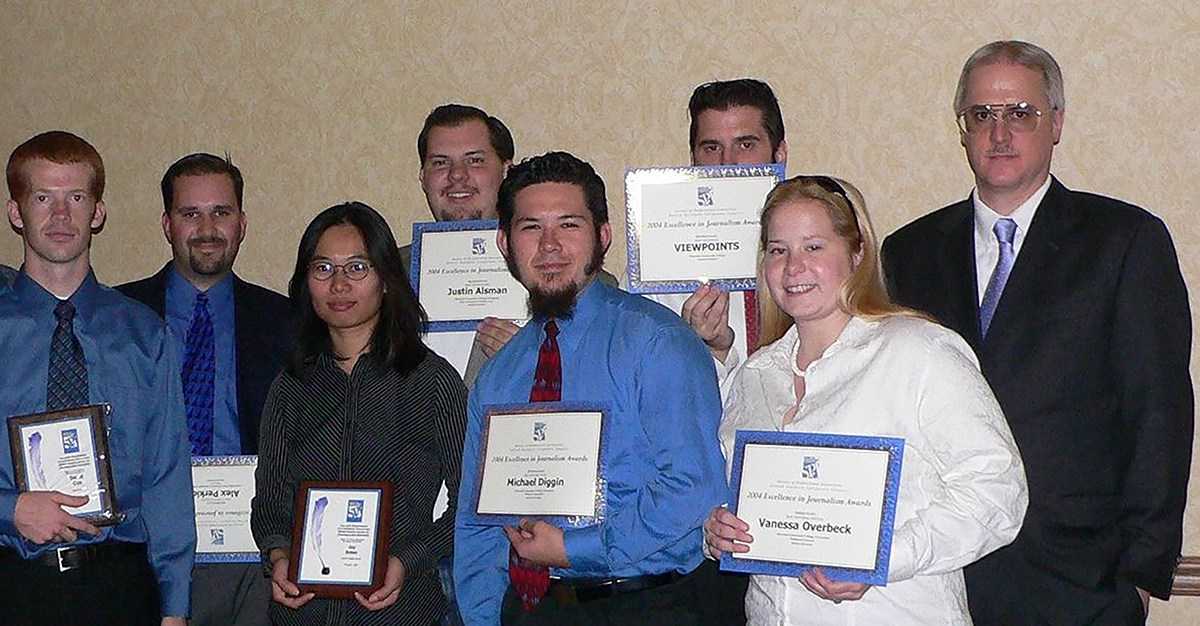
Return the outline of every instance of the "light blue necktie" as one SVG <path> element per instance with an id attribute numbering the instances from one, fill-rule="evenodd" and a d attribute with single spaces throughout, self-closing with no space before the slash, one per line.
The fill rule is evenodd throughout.
<path id="1" fill-rule="evenodd" d="M 208 299 L 206 293 L 198 293 L 185 343 L 184 361 L 181 373 L 185 399 L 189 438 L 193 455 L 212 456 L 214 391 L 215 381 L 215 347 L 213 323 L 208 307 Z"/>
<path id="2" fill-rule="evenodd" d="M 989 327 L 1013 266 L 1015 258 L 1013 243 L 1017 225 L 1011 218 L 1001 218 L 994 224 L 993 231 L 999 243 L 999 257 L 994 270 L 988 282 L 980 308 L 980 322 L 981 336 L 986 337 Z"/>

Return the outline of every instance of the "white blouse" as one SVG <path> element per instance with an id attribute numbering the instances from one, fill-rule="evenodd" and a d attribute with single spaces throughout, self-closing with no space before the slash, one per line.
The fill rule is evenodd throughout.
<path id="1" fill-rule="evenodd" d="M 813 595 L 798 579 L 753 575 L 746 598 L 747 621 L 754 625 L 812 624 L 881 625 L 971 625 L 961 568 L 1016 538 L 1029 500 L 1023 465 L 1006 421 L 970 347 L 957 334 L 931 322 L 908 316 L 894 316 L 873 322 L 853 317 L 835 342 L 806 369 L 805 392 L 792 423 L 782 426 L 784 416 L 796 403 L 790 359 L 798 336 L 794 326 L 784 337 L 756 353 L 728 378 L 720 437 L 727 464 L 732 457 L 735 434 L 738 429 L 836 433 L 904 438 L 905 446 L 887 586 L 870 588 L 860 600 L 836 604 Z"/>

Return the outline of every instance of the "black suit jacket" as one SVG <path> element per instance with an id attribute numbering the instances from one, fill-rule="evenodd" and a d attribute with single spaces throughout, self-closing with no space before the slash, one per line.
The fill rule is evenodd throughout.
<path id="1" fill-rule="evenodd" d="M 275 292 L 244 281 L 234 274 L 234 297 L 237 405 L 243 454 L 257 454 L 259 427 L 263 405 L 270 386 L 294 347 L 294 327 L 293 310 L 287 298 Z M 168 263 L 158 273 L 144 279 L 115 287 L 124 294 L 149 306 L 161 317 L 165 319 L 166 286 L 172 263 Z"/>
<path id="2" fill-rule="evenodd" d="M 980 337 L 973 232 L 973 207 L 969 198 L 919 219 L 885 239 L 881 252 L 890 293 L 897 302 L 926 312 L 959 333 L 975 348 L 983 371 L 1005 413 L 1025 463 L 1031 504 L 1017 541 L 966 569 L 968 593 L 975 624 L 1059 624 L 1136 623 L 1115 616 L 1128 613 L 1133 584 L 1161 598 L 1168 597 L 1181 544 L 1181 526 L 1189 474 L 1193 425 L 1193 393 L 1189 371 L 1191 320 L 1187 295 L 1171 239 L 1162 221 L 1140 208 L 1106 197 L 1071 191 L 1054 179 L 1033 219 L 985 339 Z"/>

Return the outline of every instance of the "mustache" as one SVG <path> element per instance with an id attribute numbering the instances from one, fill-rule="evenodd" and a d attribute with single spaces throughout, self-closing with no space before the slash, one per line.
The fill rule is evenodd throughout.
<path id="1" fill-rule="evenodd" d="M 205 236 L 201 237 L 193 237 L 188 239 L 187 242 L 189 245 L 220 244 L 224 245 L 228 242 L 224 237 L 216 236 Z"/>

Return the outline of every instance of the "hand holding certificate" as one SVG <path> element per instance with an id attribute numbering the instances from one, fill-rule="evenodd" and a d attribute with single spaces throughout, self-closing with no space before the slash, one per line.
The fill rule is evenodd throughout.
<path id="1" fill-rule="evenodd" d="M 486 317 L 516 320 L 527 319 L 527 291 L 510 273 L 496 243 L 498 220 L 471 220 L 454 222 L 418 223 L 413 225 L 411 283 L 429 318 L 429 331 L 474 330 L 479 321 Z"/>
<path id="2" fill-rule="evenodd" d="M 745 542 L 748 534 L 754 541 L 721 556 L 721 568 L 725 570 L 798 577 L 814 566 L 821 566 L 831 579 L 886 586 L 891 541 L 904 441 L 892 438 L 758 431 L 737 431 L 731 483 L 736 497 L 733 509 L 736 519 L 730 520 L 727 513 L 716 513 L 707 525 L 711 535 L 714 526 L 721 525 L 719 547 L 736 546 L 727 542 L 730 538 Z"/>
<path id="3" fill-rule="evenodd" d="M 22 492 L 57 492 L 74 496 L 87 496 L 87 502 L 79 506 L 64 506 L 63 510 L 98 526 L 118 524 L 123 518 L 118 509 L 111 468 L 111 461 L 104 418 L 108 410 L 107 405 L 90 405 L 61 410 L 10 417 L 8 423 L 11 451 L 18 490 Z"/>
<path id="4" fill-rule="evenodd" d="M 626 175 L 628 281 L 630 292 L 640 293 L 691 292 L 702 283 L 713 282 L 728 290 L 754 290 L 755 284 L 760 217 L 765 197 L 784 175 L 783 165 L 774 165 L 632 169 Z"/>
<path id="5" fill-rule="evenodd" d="M 316 482 L 304 481 L 297 491 L 288 580 L 293 581 L 302 593 L 314 592 L 317 596 L 349 598 L 359 591 L 364 595 L 383 584 L 387 568 L 392 505 L 392 488 L 390 483 L 334 482 Z"/>
<path id="6" fill-rule="evenodd" d="M 560 527 L 593 525 L 603 517 L 603 455 L 604 412 L 597 407 L 572 403 L 537 403 L 526 405 L 496 406 L 488 408 L 477 492 L 473 496 L 473 506 L 468 514 L 479 524 L 517 526 L 524 518 L 537 518 L 549 521 Z"/>

